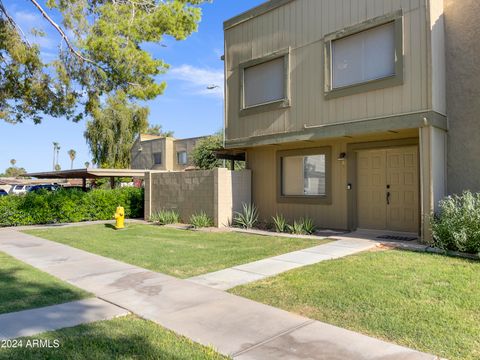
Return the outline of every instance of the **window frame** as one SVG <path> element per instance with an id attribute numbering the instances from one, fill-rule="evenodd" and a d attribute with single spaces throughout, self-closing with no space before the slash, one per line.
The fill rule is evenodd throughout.
<path id="1" fill-rule="evenodd" d="M 332 202 L 332 185 L 331 181 L 332 175 L 332 161 L 331 157 L 332 151 L 331 147 L 325 146 L 327 147 L 322 147 L 299 149 L 277 151 L 276 155 L 277 159 L 277 203 L 287 203 L 310 204 L 319 204 L 330 205 Z M 282 159 L 285 157 L 300 156 L 313 156 L 316 155 L 325 155 L 325 195 L 284 195 L 282 191 L 283 187 L 283 163 Z"/>
<path id="2" fill-rule="evenodd" d="M 326 35 L 324 39 L 324 51 L 325 65 L 324 74 L 324 95 L 327 100 L 366 92 L 404 84 L 404 22 L 403 9 L 398 11 L 368 20 L 359 24 Z M 388 24 L 389 23 L 394 23 L 395 39 L 395 74 L 390 76 L 344 86 L 343 87 L 333 88 L 333 42 L 354 35 Z"/>
<path id="3" fill-rule="evenodd" d="M 188 154 L 186 150 L 180 150 L 176 152 L 177 158 L 177 165 L 181 165 L 183 166 L 188 165 Z M 185 153 L 185 163 L 181 163 L 180 161 L 180 157 L 178 156 L 182 153 Z"/>
<path id="4" fill-rule="evenodd" d="M 290 107 L 290 48 L 286 48 L 272 53 L 265 56 L 247 61 L 239 64 L 240 88 L 239 98 L 240 108 L 240 116 L 247 116 L 262 112 L 284 109 Z M 280 58 L 284 58 L 284 98 L 251 106 L 245 106 L 245 70 L 249 68 L 269 62 Z"/>
<path id="5" fill-rule="evenodd" d="M 154 167 L 156 165 L 163 165 L 163 155 L 162 151 L 158 151 L 160 152 L 153 152 L 152 154 Z M 160 156 L 160 163 L 156 163 L 156 159 L 155 156 L 159 154 Z"/>

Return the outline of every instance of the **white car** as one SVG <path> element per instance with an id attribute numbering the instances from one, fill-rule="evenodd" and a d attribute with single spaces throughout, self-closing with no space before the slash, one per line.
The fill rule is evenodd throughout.
<path id="1" fill-rule="evenodd" d="M 11 190 L 10 193 L 14 195 L 17 195 L 24 194 L 29 190 L 31 186 L 29 185 L 14 185 Z"/>

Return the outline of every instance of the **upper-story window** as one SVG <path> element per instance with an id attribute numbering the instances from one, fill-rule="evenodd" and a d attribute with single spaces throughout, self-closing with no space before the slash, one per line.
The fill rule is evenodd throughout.
<path id="1" fill-rule="evenodd" d="M 177 163 L 180 165 L 186 165 L 188 161 L 187 158 L 187 152 L 185 151 L 180 151 L 178 152 L 177 153 Z"/>
<path id="2" fill-rule="evenodd" d="M 333 33 L 325 37 L 325 94 L 327 98 L 351 95 L 364 92 L 403 84 L 403 15 L 401 10 L 392 14 L 379 17 Z"/>
<path id="3" fill-rule="evenodd" d="M 285 59 L 283 57 L 250 67 L 244 69 L 244 81 L 245 85 L 244 90 L 245 107 L 250 107 L 285 99 L 285 93 L 284 77 Z"/>
<path id="4" fill-rule="evenodd" d="M 395 28 L 393 22 L 366 31 L 337 40 L 332 42 L 332 88 L 337 88 L 362 83 L 395 75 Z"/>
<path id="5" fill-rule="evenodd" d="M 240 65 L 241 73 L 241 114 L 247 115 L 255 112 L 272 110 L 282 108 L 289 105 L 289 50 L 287 49 L 269 55 L 261 58 L 249 61 Z"/>
<path id="6" fill-rule="evenodd" d="M 156 165 L 161 165 L 162 163 L 162 153 L 160 152 L 155 152 L 157 153 L 153 153 L 154 163 Z"/>

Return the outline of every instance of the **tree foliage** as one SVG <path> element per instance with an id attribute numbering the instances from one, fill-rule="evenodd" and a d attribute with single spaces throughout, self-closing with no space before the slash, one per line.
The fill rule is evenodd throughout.
<path id="1" fill-rule="evenodd" d="M 84 134 L 92 153 L 94 163 L 103 168 L 128 168 L 130 164 L 130 151 L 136 136 L 147 129 L 148 123 L 148 116 L 149 112 L 148 108 L 138 106 L 129 102 L 127 94 L 119 90 L 115 95 L 108 98 L 105 106 L 102 110 L 98 110 L 93 113 L 92 120 L 88 121 L 86 130 Z"/>
<path id="2" fill-rule="evenodd" d="M 0 118 L 13 123 L 31 119 L 36 123 L 40 122 L 43 115 L 47 114 L 55 117 L 64 116 L 76 122 L 87 116 L 96 116 L 102 99 L 120 93 L 130 100 L 151 100 L 161 94 L 166 86 L 164 82 L 158 82 L 158 77 L 168 69 L 168 65 L 141 47 L 146 43 L 160 43 L 165 35 L 181 40 L 196 31 L 201 15 L 199 5 L 205 0 L 46 0 L 46 7 L 42 7 L 37 0 L 29 0 L 45 20 L 60 35 L 62 42 L 57 57 L 50 63 L 43 63 L 38 45 L 29 43 L 21 30 L 9 14 L 2 1 L 0 0 L 0 59 L 2 63 L 0 70 Z M 53 13 L 61 15 L 60 25 L 51 18 Z"/>
<path id="3" fill-rule="evenodd" d="M 20 167 L 12 167 L 14 166 L 7 168 L 4 175 L 7 177 L 18 177 L 24 174 L 26 174 L 26 170 L 24 168 Z"/>
<path id="4" fill-rule="evenodd" d="M 213 135 L 203 139 L 198 142 L 190 155 L 195 166 L 201 169 L 212 169 L 217 167 L 221 167 L 222 161 L 216 158 L 214 151 L 223 148 L 223 137 L 220 132 Z"/>
<path id="5" fill-rule="evenodd" d="M 162 136 L 167 137 L 173 137 L 174 133 L 173 131 L 163 131 L 162 126 L 163 125 L 158 124 L 156 125 L 150 125 L 144 133 L 150 135 Z"/>

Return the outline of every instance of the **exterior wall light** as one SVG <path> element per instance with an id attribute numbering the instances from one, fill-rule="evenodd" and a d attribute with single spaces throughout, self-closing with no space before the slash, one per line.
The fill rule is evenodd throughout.
<path id="1" fill-rule="evenodd" d="M 340 153 L 337 159 L 337 160 L 341 161 L 345 161 L 347 157 L 347 156 L 346 152 L 341 152 L 343 153 Z"/>

